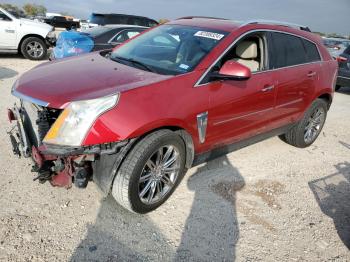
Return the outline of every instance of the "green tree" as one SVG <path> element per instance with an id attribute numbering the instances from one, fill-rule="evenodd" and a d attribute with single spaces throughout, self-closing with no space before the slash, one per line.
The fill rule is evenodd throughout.
<path id="1" fill-rule="evenodd" d="M 21 10 L 18 6 L 11 4 L 3 3 L 5 4 L 0 4 L 0 7 L 4 9 L 9 11 L 20 12 Z"/>
<path id="2" fill-rule="evenodd" d="M 24 5 L 23 8 L 26 14 L 29 16 L 45 15 L 45 14 L 47 10 L 45 6 L 39 5 L 27 3 L 27 4 Z"/>

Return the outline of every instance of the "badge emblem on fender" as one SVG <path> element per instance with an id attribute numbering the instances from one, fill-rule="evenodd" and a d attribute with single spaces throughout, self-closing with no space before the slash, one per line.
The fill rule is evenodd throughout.
<path id="1" fill-rule="evenodd" d="M 208 112 L 204 112 L 197 115 L 197 125 L 199 137 L 200 143 L 204 143 L 205 142 L 206 132 L 208 120 Z"/>

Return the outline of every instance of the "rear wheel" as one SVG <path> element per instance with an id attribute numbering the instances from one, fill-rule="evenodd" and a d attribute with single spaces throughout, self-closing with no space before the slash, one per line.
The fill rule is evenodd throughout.
<path id="1" fill-rule="evenodd" d="M 340 85 L 336 85 L 335 90 L 336 91 L 337 91 L 342 87 Z"/>
<path id="2" fill-rule="evenodd" d="M 317 138 L 321 131 L 324 125 L 326 119 L 327 113 L 327 103 L 322 99 L 316 99 L 312 104 L 305 114 L 303 118 L 292 128 L 285 134 L 280 136 L 281 139 L 287 143 L 296 147 L 303 148 L 310 146 Z"/>
<path id="3" fill-rule="evenodd" d="M 176 188 L 182 179 L 185 173 L 185 158 L 186 152 L 185 145 L 181 137 L 169 130 L 159 130 L 147 136 L 135 145 L 122 164 L 117 174 L 113 183 L 112 194 L 118 203 L 130 211 L 138 213 L 146 213 L 155 209 L 167 200 Z"/>
<path id="4" fill-rule="evenodd" d="M 21 47 L 21 52 L 25 58 L 32 60 L 41 60 L 46 58 L 47 54 L 47 49 L 46 45 L 43 40 L 37 37 L 28 37 L 22 42 Z"/>

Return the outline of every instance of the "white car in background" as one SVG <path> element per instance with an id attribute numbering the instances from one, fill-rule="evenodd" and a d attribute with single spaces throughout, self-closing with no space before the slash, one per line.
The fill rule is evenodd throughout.
<path id="1" fill-rule="evenodd" d="M 53 30 L 53 27 L 47 24 L 23 18 L 17 16 L 13 13 L 0 8 L 0 53 L 21 53 L 25 57 L 32 60 L 41 60 L 47 58 L 47 49 L 54 44 L 56 40 L 56 36 Z"/>

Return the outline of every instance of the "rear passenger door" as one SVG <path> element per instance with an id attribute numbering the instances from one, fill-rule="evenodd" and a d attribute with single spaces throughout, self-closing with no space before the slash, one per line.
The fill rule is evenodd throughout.
<path id="1" fill-rule="evenodd" d="M 271 34 L 273 45 L 273 49 L 270 55 L 271 57 L 272 69 L 277 72 L 276 76 L 278 80 L 276 92 L 276 100 L 272 125 L 275 128 L 290 124 L 298 120 L 310 102 L 315 90 L 320 71 L 320 63 L 321 59 L 316 45 L 312 42 L 303 38 L 291 34 L 279 32 L 272 32 Z"/>

